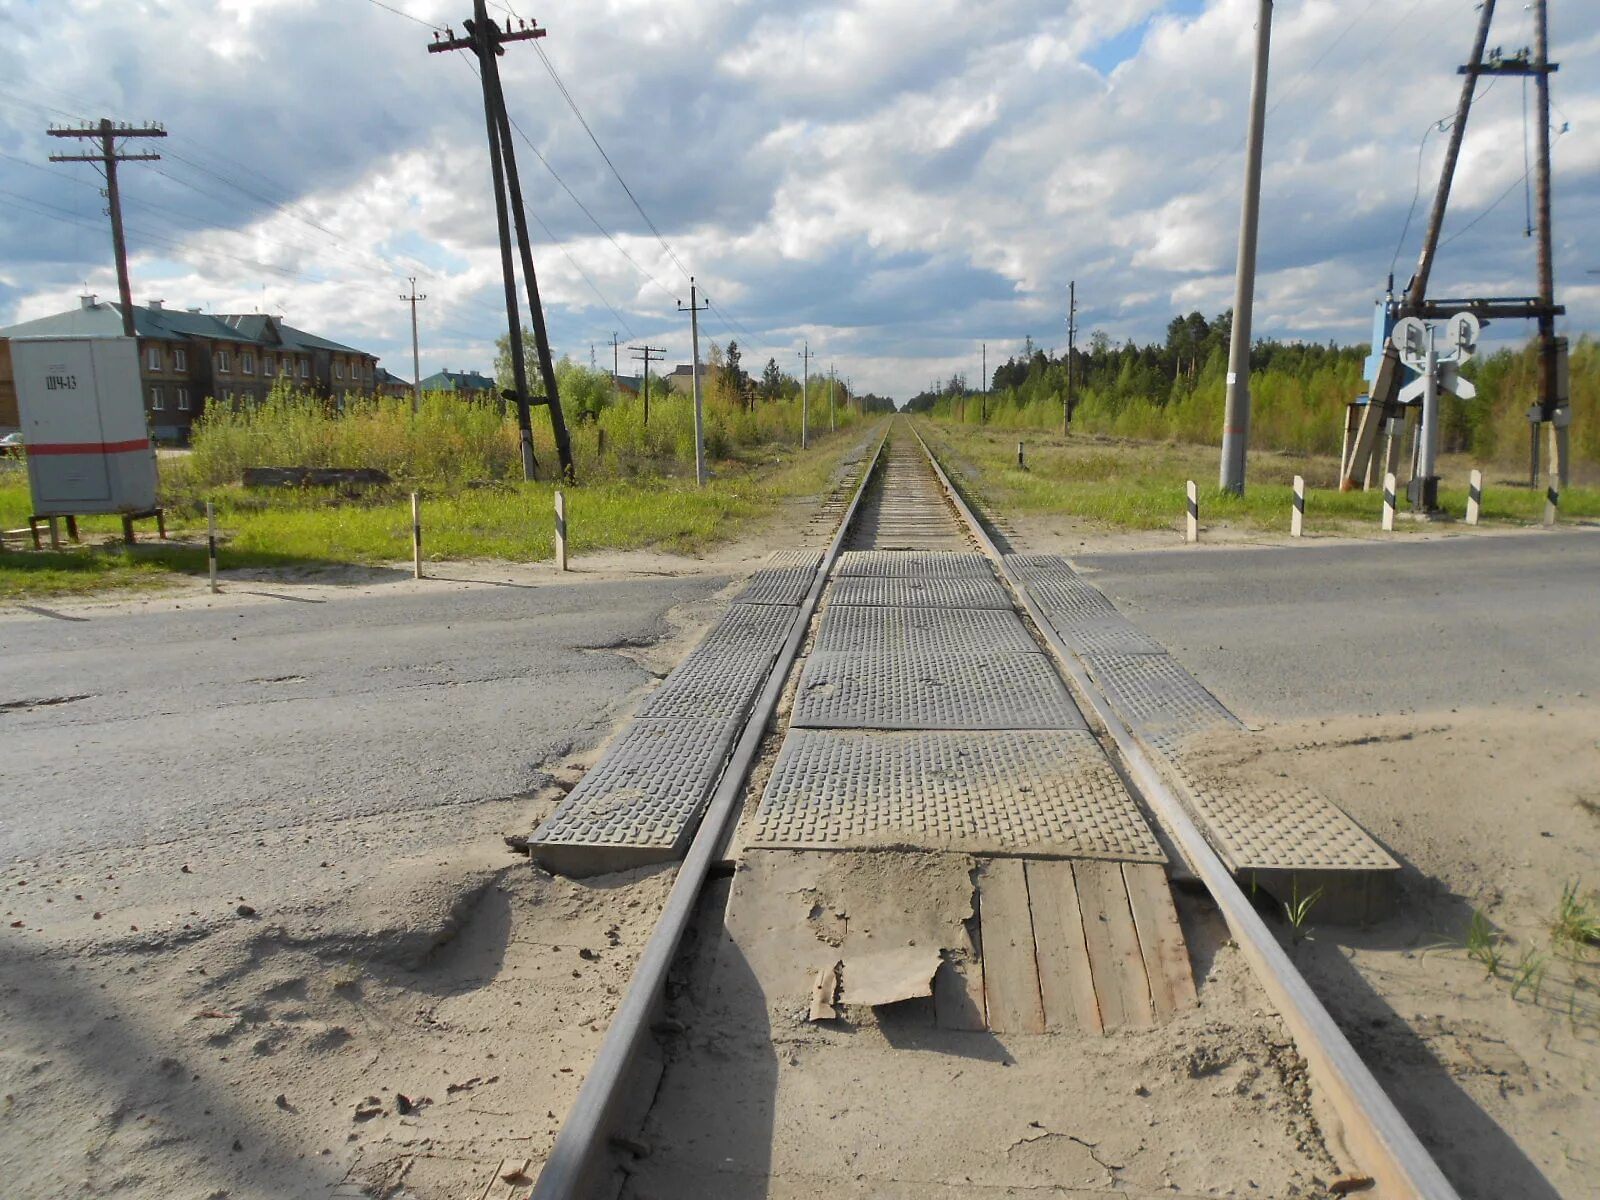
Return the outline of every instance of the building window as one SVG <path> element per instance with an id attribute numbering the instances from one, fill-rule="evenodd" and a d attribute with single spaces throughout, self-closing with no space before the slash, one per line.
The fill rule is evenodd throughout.
<path id="1" fill-rule="evenodd" d="M 151 388 L 151 407 L 152 411 L 160 411 L 164 410 L 165 406 L 163 391 L 161 387 L 157 386 Z"/>
<path id="2" fill-rule="evenodd" d="M 178 410 L 186 412 L 190 410 L 190 405 L 188 389 L 184 387 L 175 388 L 176 396 L 176 406 Z"/>
<path id="3" fill-rule="evenodd" d="M 174 348 L 173 353 L 173 366 L 175 371 L 186 371 L 187 367 L 187 354 L 185 348 Z"/>
<path id="4" fill-rule="evenodd" d="M 336 360 L 334 363 L 334 378 L 342 380 L 344 376 L 344 365 L 342 360 Z"/>
<path id="5" fill-rule="evenodd" d="M 271 377 L 275 372 L 275 356 L 270 353 L 263 355 L 263 375 Z"/>
<path id="6" fill-rule="evenodd" d="M 216 370 L 221 373 L 227 373 L 231 372 L 230 353 L 226 350 L 220 349 L 215 352 L 215 360 Z"/>
<path id="7" fill-rule="evenodd" d="M 159 372 L 162 368 L 162 361 L 160 348 L 156 346 L 150 346 L 147 350 L 147 359 L 148 369 L 153 372 Z"/>
<path id="8" fill-rule="evenodd" d="M 299 375 L 301 379 L 305 379 L 309 377 L 309 359 L 301 358 L 299 366 Z"/>
<path id="9" fill-rule="evenodd" d="M 241 352 L 241 372 L 248 375 L 253 375 L 255 366 L 253 353 L 248 351 Z"/>

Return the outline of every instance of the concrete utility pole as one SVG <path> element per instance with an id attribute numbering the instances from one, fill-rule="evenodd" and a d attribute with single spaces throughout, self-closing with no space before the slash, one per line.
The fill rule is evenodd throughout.
<path id="1" fill-rule="evenodd" d="M 1235 293 L 1228 364 L 1220 477 L 1220 488 L 1240 496 L 1244 491 L 1251 402 L 1249 384 L 1252 309 L 1255 276 L 1268 69 L 1273 0 L 1259 0 L 1254 72 L 1251 93 L 1246 173 L 1240 227 Z"/>
<path id="2" fill-rule="evenodd" d="M 533 323 L 537 354 L 563 478 L 576 482 L 571 447 L 561 405 L 537 281 L 511 135 L 512 131 L 499 75 L 498 59 L 506 43 L 545 37 L 545 29 L 524 22 L 514 31 L 508 19 L 504 31 L 487 17 L 485 0 L 474 0 L 474 16 L 465 23 L 467 36 L 458 38 L 450 28 L 427 47 L 431 54 L 468 48 L 476 55 L 483 94 L 500 244 L 525 479 L 532 479 L 536 465 L 533 453 L 529 397 L 516 292 L 507 205 L 509 188 L 510 218 L 515 220 L 518 250 Z"/>
<path id="3" fill-rule="evenodd" d="M 416 294 L 416 277 L 408 277 L 412 294 L 399 296 L 401 300 L 410 304 L 413 341 L 414 373 L 413 398 L 413 414 L 420 412 L 421 391 L 420 386 L 420 358 L 416 306 L 418 302 L 426 300 L 426 295 Z"/>
<path id="4" fill-rule="evenodd" d="M 836 432 L 835 400 L 836 372 L 834 364 L 830 363 L 829 390 L 829 404 L 830 432 Z"/>
<path id="5" fill-rule="evenodd" d="M 619 372 L 619 352 L 617 331 L 613 331 L 612 339 L 613 349 L 613 368 L 612 377 L 613 405 L 617 403 L 619 396 L 619 386 L 618 382 Z"/>
<path id="6" fill-rule="evenodd" d="M 806 449 L 808 444 L 808 400 L 809 362 L 810 354 L 808 341 L 803 344 L 801 355 L 803 362 L 802 413 L 802 439 L 801 446 L 802 450 Z"/>
<path id="7" fill-rule="evenodd" d="M 643 365 L 641 385 L 643 404 L 643 426 L 648 429 L 649 405 L 649 374 L 650 362 L 664 359 L 665 349 L 643 346 L 630 346 L 630 351 L 635 359 L 642 359 Z"/>
<path id="8" fill-rule="evenodd" d="M 93 162 L 101 165 L 107 184 L 106 191 L 111 225 L 124 336 L 135 337 L 135 328 L 116 164 L 122 161 L 156 161 L 162 156 L 153 153 L 137 154 L 119 153 L 114 142 L 118 138 L 167 137 L 166 131 L 160 126 L 135 127 L 115 124 L 109 119 L 103 117 L 96 125 L 77 129 L 53 128 L 46 131 L 51 137 L 98 139 L 101 145 L 100 153 L 81 155 L 51 155 L 50 162 Z"/>
<path id="9" fill-rule="evenodd" d="M 1068 343 L 1066 389 L 1064 403 L 1064 415 L 1063 434 L 1069 432 L 1074 405 L 1074 353 L 1076 328 L 1075 319 L 1076 313 L 1075 280 L 1069 282 L 1069 312 L 1067 320 L 1068 334 Z"/>
<path id="10" fill-rule="evenodd" d="M 989 390 L 989 377 L 987 369 L 987 350 L 986 343 L 982 343 L 982 377 L 982 385 L 980 404 L 980 411 L 981 423 L 986 423 L 987 417 L 986 401 Z"/>
<path id="11" fill-rule="evenodd" d="M 704 445 L 702 387 L 698 350 L 698 313 L 709 307 L 709 303 L 698 304 L 694 277 L 690 276 L 691 300 L 687 307 L 678 300 L 678 310 L 689 312 L 691 319 L 692 353 L 692 387 L 694 419 L 696 480 L 698 486 L 704 487 L 707 481 Z"/>

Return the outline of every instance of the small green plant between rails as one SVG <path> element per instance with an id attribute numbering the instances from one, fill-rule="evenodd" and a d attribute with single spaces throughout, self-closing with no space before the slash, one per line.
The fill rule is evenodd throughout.
<path id="1" fill-rule="evenodd" d="M 192 452 L 161 456 L 162 497 L 172 542 L 157 542 L 151 522 L 143 522 L 138 546 L 121 547 L 117 517 L 80 520 L 86 545 L 34 552 L 14 536 L 0 553 L 0 600 L 160 586 L 175 574 L 205 574 L 204 505 L 210 499 L 217 509 L 224 569 L 310 569 L 400 562 L 410 556 L 409 491 L 422 494 L 425 558 L 537 561 L 553 555 L 554 447 L 547 420 L 536 422 L 535 448 L 544 478 L 522 482 L 515 424 L 492 405 L 433 395 L 414 416 L 408 400 L 381 398 L 334 411 L 318 398 L 288 395 L 246 412 L 219 408 L 197 425 Z M 650 548 L 689 554 L 738 535 L 785 499 L 824 493 L 846 450 L 864 435 L 857 413 L 840 411 L 836 435 L 813 430 L 808 450 L 798 449 L 799 414 L 784 400 L 765 402 L 764 412 L 708 410 L 713 478 L 704 490 L 693 482 L 692 415 L 687 397 L 653 398 L 648 430 L 638 401 L 627 400 L 572 429 L 579 486 L 568 488 L 569 553 Z M 366 489 L 244 489 L 237 480 L 246 466 L 369 466 L 389 472 L 393 484 Z M 0 529 L 25 528 L 31 505 L 24 471 L 0 473 Z"/>
<path id="2" fill-rule="evenodd" d="M 1234 496 L 1217 488 L 1218 450 L 1209 446 L 1035 430 L 1007 430 L 918 419 L 943 459 L 995 511 L 1010 515 L 1063 516 L 1113 530 L 1181 529 L 1188 479 L 1199 483 L 1201 528 L 1222 524 L 1252 532 L 1288 533 L 1295 474 L 1305 477 L 1307 490 L 1305 529 L 1308 536 L 1379 531 L 1382 490 L 1341 492 L 1336 489 L 1337 457 L 1252 450 L 1245 496 Z M 1446 456 L 1440 502 L 1447 512 L 1464 518 L 1469 471 L 1476 465 L 1485 470 L 1482 524 L 1533 525 L 1543 520 L 1545 490 L 1526 488 L 1526 476 L 1510 465 L 1495 467 Z M 1600 518 L 1600 488 L 1573 486 L 1561 494 L 1561 520 Z M 1426 527 L 1402 519 L 1395 528 L 1401 534 Z M 1023 441 L 1025 467 L 1016 466 L 1017 441 Z"/>

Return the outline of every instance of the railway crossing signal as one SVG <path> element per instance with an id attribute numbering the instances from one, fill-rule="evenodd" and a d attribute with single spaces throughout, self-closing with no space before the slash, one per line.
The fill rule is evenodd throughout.
<path id="1" fill-rule="evenodd" d="M 1459 376 L 1459 368 L 1476 353 L 1480 324 L 1469 311 L 1453 315 L 1445 325 L 1442 350 L 1437 326 L 1410 315 L 1396 322 L 1390 340 L 1405 366 L 1418 373 L 1418 377 L 1400 390 L 1395 401 L 1401 404 L 1421 403 L 1421 435 L 1420 458 L 1413 500 L 1417 512 L 1432 512 L 1438 508 L 1438 456 L 1441 446 L 1439 396 L 1441 389 L 1468 400 L 1477 395 L 1473 383 Z"/>

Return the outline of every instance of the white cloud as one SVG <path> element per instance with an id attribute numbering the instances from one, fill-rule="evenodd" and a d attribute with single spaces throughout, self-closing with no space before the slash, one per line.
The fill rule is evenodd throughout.
<path id="1" fill-rule="evenodd" d="M 1175 309 L 1220 310 L 1231 301 L 1254 0 L 922 0 L 805 0 L 797 6 L 742 0 L 666 5 L 638 0 L 557 0 L 538 14 L 550 34 L 541 44 L 663 235 L 720 306 L 706 317 L 711 337 L 738 336 L 750 362 L 790 361 L 804 337 L 866 387 L 903 396 L 955 369 L 975 373 L 974 345 L 1058 344 L 1068 280 L 1077 280 L 1083 328 L 1157 339 Z M 410 355 L 405 276 L 419 276 L 426 366 L 486 364 L 504 315 L 477 82 L 455 56 L 428 55 L 428 29 L 361 0 L 170 0 L 157 6 L 66 0 L 39 9 L 17 40 L 0 103 L 0 197 L 0 323 L 68 306 L 82 286 L 115 292 L 90 168 L 48 167 L 44 124 L 86 115 L 165 120 L 164 162 L 124 172 L 136 294 L 213 308 L 266 308 L 399 362 Z M 1431 122 L 1452 111 L 1473 17 L 1471 0 L 1301 0 L 1279 5 L 1274 35 L 1256 330 L 1292 338 L 1362 337 L 1417 186 L 1418 141 Z M 517 122 L 611 235 L 602 235 L 519 140 L 525 194 L 563 248 L 535 229 L 540 280 L 557 346 L 580 357 L 617 328 L 687 358 L 687 324 L 673 308 L 688 281 L 625 196 L 528 46 L 513 46 L 501 63 Z M 1521 87 L 1503 79 L 1473 113 L 1437 275 L 1441 289 L 1531 292 L 1531 252 L 1523 232 Z M 1570 124 L 1555 151 L 1558 285 L 1573 329 L 1596 328 L 1600 300 L 1590 278 L 1600 220 L 1600 11 L 1572 4 L 1553 13 L 1556 121 Z M 1396 261 L 1401 283 L 1414 260 L 1445 137 L 1429 136 L 1416 214 Z M 460 23 L 462 0 L 389 0 L 424 23 Z M 1527 33 L 1527 14 L 1504 12 L 1490 41 L 1513 49 Z M 174 57 L 202 26 L 211 54 Z"/>

